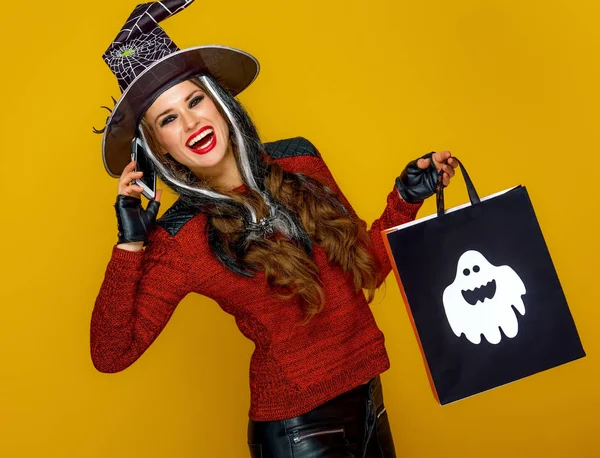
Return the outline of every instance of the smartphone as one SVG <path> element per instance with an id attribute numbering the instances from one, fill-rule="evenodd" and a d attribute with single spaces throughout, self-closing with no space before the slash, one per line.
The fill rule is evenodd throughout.
<path id="1" fill-rule="evenodd" d="M 135 137 L 132 142 L 132 150 L 131 159 L 136 162 L 135 172 L 142 171 L 143 175 L 141 179 L 135 179 L 134 183 L 143 189 L 142 194 L 150 200 L 155 198 L 156 184 L 156 174 L 153 166 L 149 159 L 143 144 L 139 138 Z"/>

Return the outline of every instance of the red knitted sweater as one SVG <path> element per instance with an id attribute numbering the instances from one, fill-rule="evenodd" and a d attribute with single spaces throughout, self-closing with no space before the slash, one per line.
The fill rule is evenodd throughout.
<path id="1" fill-rule="evenodd" d="M 352 279 L 338 267 L 328 263 L 324 248 L 314 245 L 314 256 L 324 287 L 326 306 L 307 325 L 299 326 L 304 317 L 297 299 L 287 302 L 274 296 L 268 288 L 263 272 L 257 272 L 253 279 L 233 273 L 220 264 L 211 252 L 206 237 L 206 216 L 199 214 L 191 219 L 173 236 L 159 226 L 151 234 L 148 246 L 140 252 L 130 252 L 114 247 L 92 315 L 91 330 L 91 355 L 95 367 L 101 372 L 117 372 L 126 368 L 138 359 L 157 337 L 169 320 L 179 302 L 191 291 L 204 295 L 216 301 L 224 311 L 233 315 L 241 332 L 256 344 L 250 363 L 251 402 L 249 416 L 254 421 L 280 420 L 300 415 L 390 368 L 382 333 L 378 328 L 363 293 L 355 294 Z M 414 219 L 420 206 L 405 203 L 394 187 L 387 197 L 387 205 L 380 218 L 374 221 L 369 231 L 372 250 L 381 266 L 381 282 L 392 269 L 379 231 Z M 327 185 L 353 215 L 353 210 L 320 157 L 300 156 L 275 159 L 285 170 L 307 174 Z"/>

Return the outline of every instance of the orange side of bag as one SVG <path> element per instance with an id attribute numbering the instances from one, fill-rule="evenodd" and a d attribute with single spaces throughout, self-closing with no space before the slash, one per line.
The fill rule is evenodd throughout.
<path id="1" fill-rule="evenodd" d="M 381 231 L 385 247 L 393 270 L 399 286 L 412 327 L 418 343 L 426 370 L 430 385 L 434 396 L 439 405 L 440 403 L 436 388 L 432 378 L 431 373 L 415 323 L 407 296 L 395 262 L 387 236 L 388 233 L 393 231 L 393 229 L 387 229 Z"/>

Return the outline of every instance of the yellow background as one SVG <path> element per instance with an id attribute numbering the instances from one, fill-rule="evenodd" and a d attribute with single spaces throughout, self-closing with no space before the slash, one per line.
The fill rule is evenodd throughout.
<path id="1" fill-rule="evenodd" d="M 226 2 L 197 2 L 162 25 L 180 47 L 216 43 L 242 48 L 254 54 L 262 63 L 261 77 L 240 97 L 255 120 L 265 141 L 302 134 L 318 146 L 341 186 L 361 216 L 369 222 L 380 214 L 392 182 L 408 161 L 431 150 L 450 149 L 464 161 L 482 196 L 519 184 L 527 185 L 588 356 L 580 360 L 445 407 L 437 406 L 431 394 L 421 357 L 392 274 L 372 307 L 386 336 L 392 367 L 382 378 L 399 457 L 599 457 L 600 296 L 598 284 L 599 139 L 598 118 L 600 70 L 599 2 L 558 0 L 350 1 L 305 0 L 296 2 L 231 0 Z M 91 126 L 102 127 L 111 95 L 118 96 L 118 84 L 100 57 L 137 3 L 129 0 L 41 2 L 3 2 L 2 35 L 1 185 L 3 239 L 0 335 L 0 457 L 244 457 L 249 396 L 247 374 L 252 345 L 240 335 L 232 318 L 210 301 L 197 296 L 186 297 L 162 335 L 140 360 L 123 373 L 107 375 L 96 372 L 89 358 L 89 319 L 117 231 L 113 208 L 117 182 L 104 172 L 100 152 L 101 137 L 91 133 Z M 457 180 L 446 194 L 449 206 L 466 201 L 464 185 Z M 419 216 L 433 213 L 433 202 L 428 202 Z"/>

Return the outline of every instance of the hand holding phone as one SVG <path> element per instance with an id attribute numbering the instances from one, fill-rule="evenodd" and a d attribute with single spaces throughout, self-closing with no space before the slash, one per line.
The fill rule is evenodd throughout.
<path id="1" fill-rule="evenodd" d="M 134 172 L 135 164 L 132 160 L 124 169 L 119 180 L 117 201 L 114 206 L 116 211 L 118 226 L 118 248 L 136 252 L 141 251 L 147 240 L 148 235 L 155 223 L 162 193 L 160 189 L 157 190 L 154 197 L 149 203 L 145 210 L 142 206 L 141 195 L 143 188 L 135 183 L 137 177 L 141 178 L 141 172 Z"/>
<path id="2" fill-rule="evenodd" d="M 156 192 L 156 174 L 153 166 L 149 159 L 145 148 L 141 140 L 137 137 L 132 140 L 132 153 L 131 158 L 136 164 L 135 171 L 144 173 L 140 178 L 136 178 L 132 181 L 143 189 L 142 194 L 150 200 L 154 199 Z"/>

